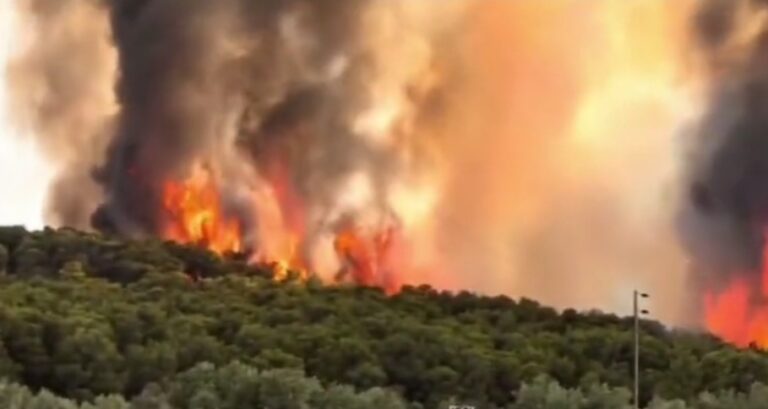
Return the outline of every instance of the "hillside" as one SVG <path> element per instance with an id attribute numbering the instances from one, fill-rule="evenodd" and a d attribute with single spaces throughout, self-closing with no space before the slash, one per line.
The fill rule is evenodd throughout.
<path id="1" fill-rule="evenodd" d="M 126 241 L 65 229 L 31 233 L 17 227 L 0 227 L 0 376 L 9 382 L 0 386 L 0 403 L 19 395 L 27 402 L 35 401 L 30 391 L 45 389 L 64 398 L 87 401 L 103 395 L 123 395 L 97 401 L 105 408 L 129 407 L 123 400 L 139 396 L 133 408 L 161 408 L 159 395 L 177 407 L 210 408 L 268 407 L 273 408 L 438 407 L 447 402 L 470 402 L 478 407 L 538 408 L 536 399 L 552 394 L 563 399 L 583 399 L 592 395 L 626 404 L 629 395 L 621 387 L 631 386 L 632 319 L 596 312 L 557 311 L 530 300 L 439 292 L 427 287 L 407 287 L 391 298 L 375 288 L 325 286 L 316 280 L 275 282 L 269 268 L 250 266 L 236 256 L 222 259 L 203 249 L 157 241 Z M 709 336 L 667 331 L 659 322 L 642 322 L 643 401 L 650 402 L 653 397 L 692 400 L 702 393 L 749 392 L 754 396 L 731 396 L 728 406 L 693 406 L 705 408 L 735 408 L 735 400 L 764 399 L 768 392 L 754 383 L 768 379 L 768 353 L 754 349 L 737 350 Z M 284 395 L 311 403 L 266 402 Z M 622 407 L 606 403 L 591 408 Z M 52 394 L 43 398 L 55 402 Z"/>

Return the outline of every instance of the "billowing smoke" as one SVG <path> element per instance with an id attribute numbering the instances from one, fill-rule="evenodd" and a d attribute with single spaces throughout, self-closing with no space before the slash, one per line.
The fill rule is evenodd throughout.
<path id="1" fill-rule="evenodd" d="M 222 221 L 206 220 L 205 230 L 234 219 L 242 233 L 242 243 L 226 242 L 220 250 L 244 250 L 263 259 L 292 258 L 316 270 L 333 259 L 316 252 L 333 251 L 333 241 L 340 231 L 373 224 L 375 232 L 407 229 L 407 216 L 397 211 L 414 195 L 427 195 L 416 184 L 432 190 L 428 149 L 417 139 L 413 124 L 435 104 L 434 43 L 449 35 L 450 21 L 459 15 L 461 1 L 447 1 L 439 9 L 408 1 L 214 1 L 72 1 L 66 7 L 61 2 L 29 0 L 20 3 L 36 29 L 31 50 L 17 64 L 11 76 L 22 107 L 30 112 L 37 136 L 58 141 L 73 151 L 73 165 L 65 165 L 67 175 L 58 182 L 55 190 L 71 194 L 70 198 L 51 197 L 53 222 L 136 236 L 161 236 L 183 240 L 197 237 L 184 219 L 188 202 L 206 201 L 207 190 L 213 190 Z M 94 59 L 106 67 L 113 57 L 118 69 L 104 70 L 113 75 L 117 114 L 107 115 L 86 106 L 96 98 L 80 89 L 84 86 L 110 95 L 112 86 L 90 80 Z M 30 83 L 43 78 L 54 90 L 43 98 L 45 106 L 36 105 L 32 87 L 16 79 L 27 76 Z M 69 124 L 84 112 L 94 116 L 92 122 Z M 208 240 L 228 239 L 209 232 L 201 235 Z M 101 192 L 82 190 L 96 180 Z M 94 44 L 96 37 L 111 42 L 111 47 Z M 98 24 L 82 22 L 85 13 Z M 196 180 L 193 186 L 185 183 L 193 174 Z M 80 150 L 81 146 L 94 151 L 92 155 Z M 82 215 L 93 215 L 88 225 Z M 50 107 L 66 111 L 49 113 Z M 100 133 L 108 126 L 109 136 Z"/>
<path id="2" fill-rule="evenodd" d="M 446 215 L 441 228 L 454 262 L 462 273 L 482 276 L 474 285 L 490 293 L 499 288 L 514 294 L 528 295 L 559 305 L 628 307 L 633 286 L 654 292 L 654 313 L 670 321 L 684 321 L 685 267 L 673 221 L 677 201 L 681 129 L 697 113 L 684 70 L 690 2 L 643 1 L 545 2 L 476 1 L 470 9 L 459 60 L 471 62 L 456 93 L 462 98 L 442 120 L 451 162 L 448 189 L 440 210 Z"/>
<path id="3" fill-rule="evenodd" d="M 28 129 L 42 140 L 40 145 L 47 159 L 58 169 L 58 177 L 51 189 L 49 218 L 51 224 L 62 225 L 87 226 L 92 214 L 100 199 L 98 186 L 90 177 L 94 164 L 103 162 L 104 150 L 109 141 L 113 121 L 118 110 L 113 91 L 117 74 L 116 53 L 112 44 L 109 22 L 99 1 L 23 1 L 16 4 L 25 20 L 18 23 L 20 27 L 28 25 L 35 29 L 27 31 L 25 55 L 8 69 L 9 92 L 13 105 L 12 113 L 21 127 Z"/>
<path id="4" fill-rule="evenodd" d="M 686 205 L 681 217 L 685 243 L 691 254 L 694 284 L 707 295 L 703 305 L 708 326 L 731 341 L 742 344 L 755 341 L 765 346 L 768 342 L 765 331 L 768 327 L 768 274 L 766 240 L 768 229 L 768 92 L 768 3 L 760 1 L 723 1 L 712 0 L 703 2 L 697 16 L 697 38 L 710 82 L 708 91 L 711 103 L 697 131 L 696 140 L 689 153 L 689 182 Z"/>
<path id="5" fill-rule="evenodd" d="M 27 24 L 29 42 L 8 75 L 17 117 L 39 140 L 61 172 L 50 196 L 50 223 L 115 232 L 132 237 L 155 236 L 184 241 L 202 241 L 215 250 L 245 250 L 257 261 L 284 260 L 289 266 L 312 269 L 329 278 L 355 269 L 358 281 L 392 287 L 405 283 L 429 283 L 438 287 L 532 296 L 560 306 L 622 308 L 634 286 L 654 291 L 660 317 L 677 321 L 685 270 L 674 221 L 679 190 L 679 129 L 696 110 L 690 96 L 684 54 L 692 7 L 690 1 L 619 1 L 395 0 L 15 0 Z"/>
<path id="6" fill-rule="evenodd" d="M 707 114 L 698 128 L 696 143 L 691 145 L 690 160 L 690 188 L 687 212 L 683 216 L 683 227 L 690 230 L 690 247 L 701 267 L 716 275 L 750 271 L 759 272 L 762 261 L 764 226 L 768 212 L 768 188 L 763 180 L 768 170 L 768 159 L 765 155 L 768 144 L 767 99 L 768 75 L 763 71 L 768 58 L 768 26 L 764 26 L 765 7 L 754 2 L 714 1 L 704 2 L 698 17 L 698 39 L 705 52 L 710 74 L 714 80 L 709 91 L 712 102 Z"/>

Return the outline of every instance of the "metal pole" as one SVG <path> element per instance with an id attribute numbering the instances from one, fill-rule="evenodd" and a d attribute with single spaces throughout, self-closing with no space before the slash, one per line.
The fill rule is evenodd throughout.
<path id="1" fill-rule="evenodd" d="M 636 289 L 633 293 L 633 302 L 634 324 L 634 405 L 635 409 L 639 409 L 639 321 L 638 298 L 638 292 Z"/>
<path id="2" fill-rule="evenodd" d="M 639 401 L 640 397 L 640 330 L 639 323 L 640 315 L 648 314 L 647 310 L 639 308 L 639 304 L 640 298 L 649 298 L 648 294 L 634 290 L 633 295 L 634 332 L 634 408 L 639 409 L 640 405 Z"/>

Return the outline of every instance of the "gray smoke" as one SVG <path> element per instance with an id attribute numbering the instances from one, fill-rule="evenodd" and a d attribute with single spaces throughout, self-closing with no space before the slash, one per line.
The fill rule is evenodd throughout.
<path id="1" fill-rule="evenodd" d="M 107 164 L 98 175 L 108 199 L 96 217 L 96 225 L 101 229 L 112 229 L 123 232 L 138 229 L 150 234 L 158 234 L 157 209 L 162 208 L 158 184 L 183 174 L 194 160 L 209 158 L 211 154 L 232 145 L 232 138 L 262 164 L 272 161 L 289 162 L 288 167 L 299 181 L 315 180 L 299 188 L 327 188 L 338 174 L 346 174 L 352 165 L 353 150 L 365 152 L 347 126 L 347 117 L 364 102 L 365 52 L 357 42 L 361 12 L 367 1 L 341 0 L 326 3 L 307 1 L 114 1 L 110 4 L 115 42 L 120 56 L 120 81 L 118 86 L 121 120 L 109 153 Z M 308 163 L 305 158 L 288 157 L 287 145 L 297 145 L 300 150 L 294 155 L 315 157 L 310 170 L 296 165 Z M 336 59 L 352 59 L 351 69 L 343 72 L 331 72 Z M 302 132 L 295 129 L 302 126 L 309 128 Z"/>
<path id="2" fill-rule="evenodd" d="M 247 244 L 254 253 L 283 255 L 286 230 L 304 239 L 301 257 L 321 261 L 334 258 L 333 233 L 355 224 L 403 230 L 399 269 L 409 283 L 428 283 L 445 288 L 535 296 L 550 304 L 611 307 L 628 286 L 648 285 L 659 298 L 679 300 L 682 262 L 670 216 L 675 204 L 664 196 L 677 164 L 670 137 L 680 93 L 666 71 L 676 63 L 677 30 L 690 22 L 674 15 L 664 0 L 648 1 L 636 6 L 623 2 L 556 3 L 483 0 L 13 0 L 21 5 L 31 44 L 16 63 L 9 86 L 16 90 L 11 102 L 26 118 L 62 175 L 52 190 L 50 224 L 102 229 L 133 237 L 167 236 L 163 184 L 187 180 L 199 168 L 208 169 L 224 199 L 224 211 L 244 224 Z M 690 244 L 696 252 L 727 241 L 735 250 L 722 263 L 746 259 L 741 245 L 726 236 L 746 237 L 728 212 L 706 213 L 692 200 L 683 222 L 715 238 Z M 740 25 L 727 23 L 728 3 L 700 17 L 713 67 L 730 67 L 740 60 L 720 51 Z M 707 186 L 709 167 L 722 139 L 712 136 L 709 149 L 699 148 L 690 173 L 696 185 Z"/>
<path id="3" fill-rule="evenodd" d="M 33 37 L 26 53 L 14 65 L 15 109 L 26 112 L 34 132 L 51 151 L 51 159 L 61 167 L 60 177 L 51 192 L 52 224 L 85 227 L 134 237 L 163 236 L 169 219 L 164 210 L 164 188 L 168 182 L 183 182 L 195 168 L 208 170 L 222 196 L 225 214 L 243 223 L 249 252 L 260 252 L 270 200 L 275 200 L 287 228 L 311 239 L 369 212 L 388 223 L 396 223 L 388 196 L 391 185 L 415 163 L 424 165 L 423 154 L 407 125 L 433 104 L 425 102 L 434 89 L 421 85 L 422 76 L 431 63 L 433 42 L 438 34 L 442 14 L 451 15 L 457 8 L 446 5 L 441 12 L 424 13 L 427 3 L 372 0 L 69 0 L 18 0 Z M 352 207 L 339 198 L 352 178 L 360 176 L 370 194 Z M 44 80 L 50 95 L 36 96 L 32 82 Z M 277 199 L 267 197 L 276 185 Z"/>
<path id="4" fill-rule="evenodd" d="M 768 26 L 765 19 L 768 3 L 761 1 L 730 1 L 710 0 L 702 3 L 696 22 L 697 36 L 711 79 L 711 103 L 699 129 L 695 144 L 690 151 L 688 199 L 680 219 L 686 245 L 691 253 L 695 282 L 706 289 L 717 289 L 730 282 L 734 275 L 740 275 L 758 284 L 763 266 L 763 253 L 768 225 Z"/>
<path id="5" fill-rule="evenodd" d="M 38 145 L 59 172 L 50 193 L 49 222 L 56 225 L 88 226 L 92 213 L 101 200 L 100 188 L 90 176 L 94 165 L 102 162 L 118 108 L 112 91 L 116 78 L 116 54 L 112 44 L 109 25 L 99 1 L 82 0 L 63 2 L 51 0 L 21 0 L 17 5 L 23 18 L 19 25 L 26 31 L 27 46 L 23 55 L 9 66 L 7 79 L 13 118 L 39 140 Z"/>

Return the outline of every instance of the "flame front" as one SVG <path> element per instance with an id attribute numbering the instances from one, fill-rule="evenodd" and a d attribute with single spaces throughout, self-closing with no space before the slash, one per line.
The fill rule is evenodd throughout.
<path id="1" fill-rule="evenodd" d="M 768 241 L 764 246 L 760 274 L 734 274 L 732 279 L 724 290 L 719 291 L 711 290 L 706 293 L 704 301 L 705 321 L 708 330 L 716 334 L 729 343 L 744 347 L 753 344 L 763 348 L 768 348 Z M 759 280 L 754 278 L 759 276 Z"/>
<path id="2" fill-rule="evenodd" d="M 395 231 L 393 228 L 382 229 L 374 233 L 372 237 L 363 237 L 359 231 L 349 228 L 339 232 L 336 237 L 334 243 L 335 250 L 342 261 L 342 267 L 339 273 L 340 279 L 349 274 L 354 282 L 364 285 L 381 287 L 390 294 L 396 292 L 399 288 L 399 283 L 394 268 L 398 268 L 390 260 Z"/>
<path id="3" fill-rule="evenodd" d="M 203 246 L 217 253 L 237 252 L 242 250 L 241 236 L 242 230 L 239 221 L 235 218 L 226 216 L 222 209 L 220 193 L 209 172 L 201 168 L 195 168 L 191 177 L 181 182 L 171 181 L 166 181 L 163 187 L 164 220 L 165 224 L 164 237 L 178 242 L 195 244 Z"/>
<path id="4" fill-rule="evenodd" d="M 328 100 L 331 115 L 321 110 L 317 113 L 287 99 L 272 110 L 257 111 L 253 141 L 240 129 L 216 128 L 216 153 L 196 152 L 206 158 L 228 191 L 249 192 L 233 218 L 221 213 L 222 192 L 207 172 L 194 172 L 188 180 L 165 187 L 166 211 L 174 220 L 166 231 L 166 238 L 205 245 L 217 252 L 247 248 L 253 262 L 274 266 L 276 278 L 311 272 L 330 282 L 350 282 L 381 287 L 390 294 L 401 285 L 427 283 L 441 289 L 465 289 L 526 295 L 561 305 L 593 306 L 608 298 L 636 270 L 671 271 L 679 254 L 670 248 L 675 233 L 665 218 L 670 207 L 642 206 L 649 197 L 662 197 L 661 187 L 674 173 L 673 133 L 690 107 L 688 87 L 681 83 L 683 61 L 680 55 L 690 1 L 650 0 L 642 3 L 610 1 L 540 3 L 487 0 L 456 2 L 458 13 L 449 17 L 427 3 L 404 1 L 374 3 L 361 14 L 360 44 L 373 68 L 360 89 L 357 82 L 344 83 L 355 71 L 343 71 L 354 60 L 341 58 L 322 74 L 330 89 L 357 90 L 351 98 Z M 441 24 L 457 25 L 455 47 L 448 51 L 433 36 Z M 549 280 L 565 270 L 575 275 L 589 275 L 608 284 L 597 289 L 587 281 Z M 592 220 L 614 214 L 600 236 L 593 234 Z M 248 170 L 230 175 L 234 163 L 242 163 Z M 235 108 L 219 114 L 223 118 L 241 115 Z M 596 212 L 594 203 L 606 203 L 612 208 Z M 665 273 L 663 288 L 675 291 Z M 247 146 L 254 156 L 243 155 L 239 148 Z M 281 126 L 265 127 L 276 120 Z M 232 48 L 221 49 L 227 57 Z"/>

